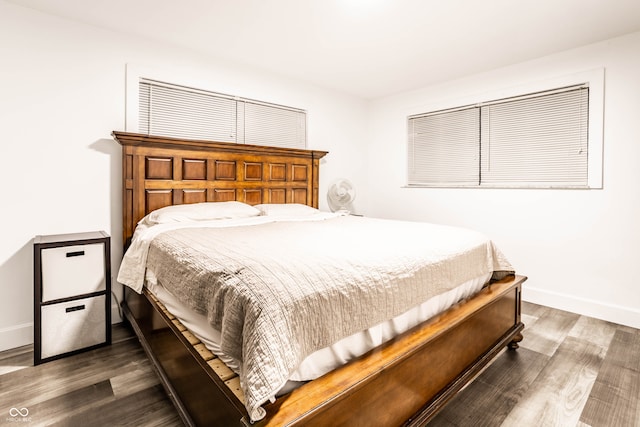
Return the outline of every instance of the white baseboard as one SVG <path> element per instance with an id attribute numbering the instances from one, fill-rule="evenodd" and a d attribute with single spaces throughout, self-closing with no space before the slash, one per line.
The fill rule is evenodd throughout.
<path id="1" fill-rule="evenodd" d="M 19 325 L 11 326 L 7 328 L 0 329 L 0 352 L 3 351 L 19 347 L 26 345 L 33 344 L 33 338 L 34 334 L 33 327 L 33 323 L 28 323 Z M 111 316 L 112 324 L 120 323 L 122 320 L 117 302 L 113 301 L 111 308 Z"/>
<path id="2" fill-rule="evenodd" d="M 0 351 L 7 350 L 31 344 L 33 343 L 33 323 L 28 323 L 26 324 L 17 325 L 6 328 L 0 329 Z"/>
<path id="3" fill-rule="evenodd" d="M 529 302 L 587 316 L 607 321 L 636 328 L 640 328 L 640 310 L 631 308 L 573 296 L 525 286 L 523 288 L 523 300 Z"/>

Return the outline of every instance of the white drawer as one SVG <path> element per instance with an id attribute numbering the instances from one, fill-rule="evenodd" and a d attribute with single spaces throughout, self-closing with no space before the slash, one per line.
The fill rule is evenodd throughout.
<path id="1" fill-rule="evenodd" d="M 104 243 L 89 244 L 49 248 L 41 250 L 42 286 L 42 302 L 104 290 L 105 286 Z"/>
<path id="2" fill-rule="evenodd" d="M 41 358 L 46 358 L 106 342 L 105 295 L 42 306 L 41 309 Z"/>

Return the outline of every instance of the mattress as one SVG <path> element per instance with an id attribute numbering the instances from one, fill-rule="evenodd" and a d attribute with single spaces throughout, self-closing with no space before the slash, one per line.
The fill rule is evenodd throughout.
<path id="1" fill-rule="evenodd" d="M 514 270 L 490 239 L 475 231 L 423 223 L 414 223 L 328 214 L 313 210 L 297 217 L 272 215 L 216 221 L 183 221 L 147 226 L 143 220 L 122 263 L 118 280 L 139 292 L 145 274 L 150 280 L 152 290 L 174 314 L 216 354 L 238 371 L 247 409 L 253 422 L 265 416 L 261 406 L 293 381 L 308 381 L 362 353 L 477 291 L 494 272 Z"/>

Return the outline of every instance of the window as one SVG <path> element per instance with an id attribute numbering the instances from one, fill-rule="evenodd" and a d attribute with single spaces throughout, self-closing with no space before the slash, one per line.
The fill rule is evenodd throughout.
<path id="1" fill-rule="evenodd" d="M 294 148 L 306 148 L 306 111 L 293 108 L 165 83 L 147 79 L 140 79 L 138 103 L 139 107 L 138 126 L 139 132 L 143 134 L 245 144 L 264 145 Z"/>
<path id="2" fill-rule="evenodd" d="M 579 188 L 589 187 L 589 84 L 583 84 L 487 102 L 464 107 L 408 116 L 408 186 L 456 187 Z"/>

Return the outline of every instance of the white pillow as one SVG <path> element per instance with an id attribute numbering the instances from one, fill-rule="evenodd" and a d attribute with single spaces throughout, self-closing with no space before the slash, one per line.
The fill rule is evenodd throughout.
<path id="1" fill-rule="evenodd" d="M 275 216 L 297 217 L 313 215 L 319 212 L 319 210 L 307 205 L 295 203 L 291 203 L 287 204 L 261 204 L 253 206 L 262 212 L 262 215 Z"/>
<path id="2" fill-rule="evenodd" d="M 254 207 L 245 203 L 234 201 L 226 202 L 208 202 L 189 204 L 184 204 L 168 206 L 155 210 L 142 219 L 140 222 L 149 225 L 178 222 L 199 221 L 253 217 L 261 215 L 261 211 Z"/>

